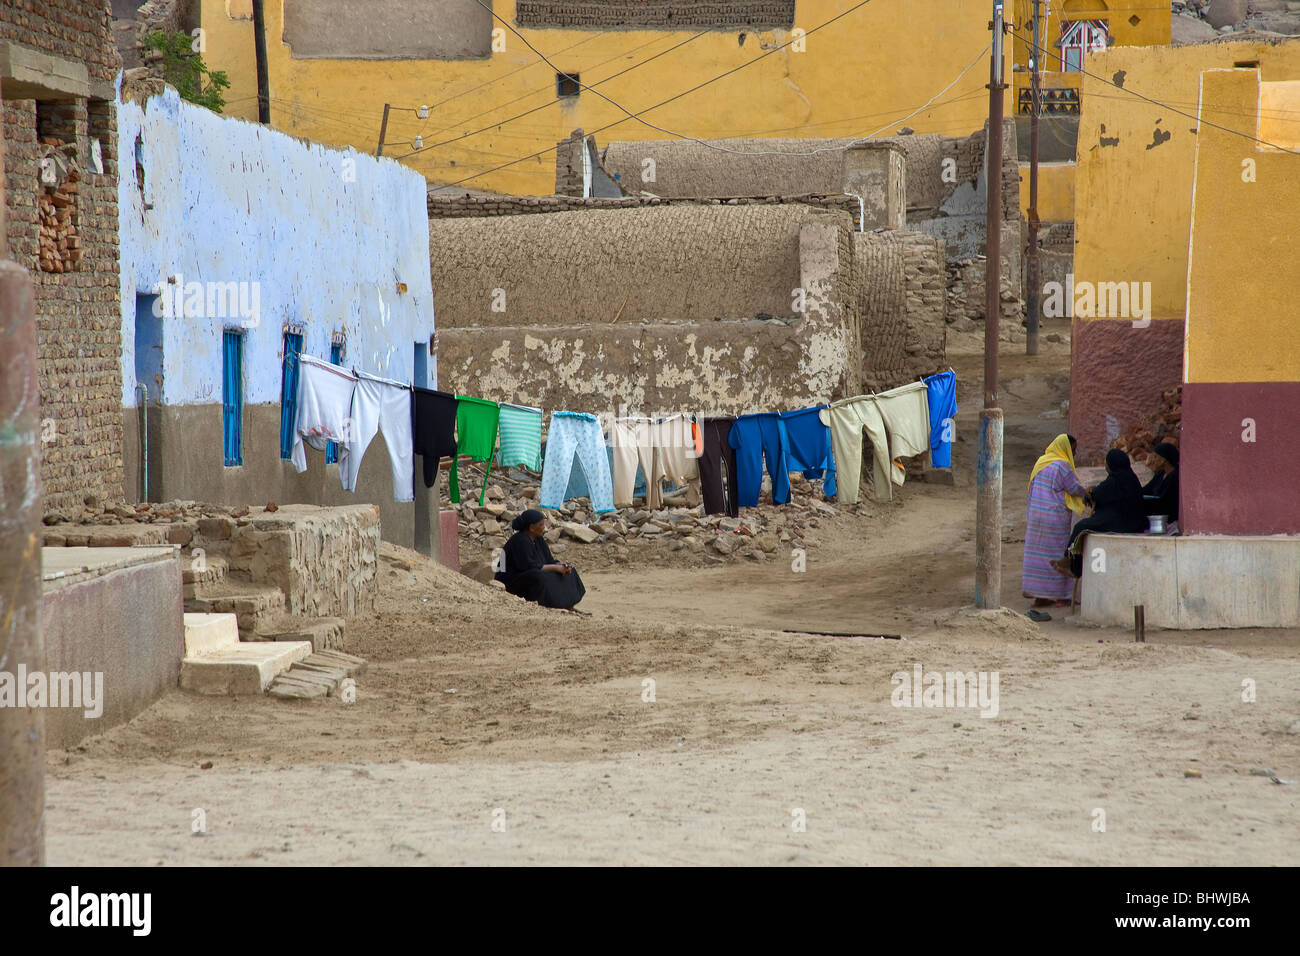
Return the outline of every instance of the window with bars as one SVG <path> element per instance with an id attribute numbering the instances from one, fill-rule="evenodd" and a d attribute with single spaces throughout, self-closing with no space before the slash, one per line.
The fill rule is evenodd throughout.
<path id="1" fill-rule="evenodd" d="M 1087 53 L 1106 49 L 1109 44 L 1109 34 L 1107 21 L 1101 20 L 1064 21 L 1061 26 L 1061 36 L 1058 42 L 1062 72 L 1082 72 L 1084 58 Z"/>
<path id="2" fill-rule="evenodd" d="M 244 337 L 241 331 L 227 329 L 223 335 L 223 369 L 222 384 L 223 406 L 223 456 L 225 466 L 242 466 L 242 442 L 243 380 L 243 357 Z"/>

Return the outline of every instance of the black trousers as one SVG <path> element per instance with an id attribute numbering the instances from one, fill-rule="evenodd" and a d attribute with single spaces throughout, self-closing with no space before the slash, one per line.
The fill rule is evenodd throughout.
<path id="1" fill-rule="evenodd" d="M 735 450 L 729 444 L 729 436 L 735 417 L 714 417 L 702 419 L 703 452 L 698 462 L 704 508 L 707 514 L 725 514 L 732 517 L 739 516 L 739 492 Z"/>
<path id="2" fill-rule="evenodd" d="M 536 569 L 516 574 L 506 586 L 508 592 L 544 607 L 569 610 L 580 602 L 585 594 L 585 588 L 576 569 L 565 576 L 555 571 Z"/>

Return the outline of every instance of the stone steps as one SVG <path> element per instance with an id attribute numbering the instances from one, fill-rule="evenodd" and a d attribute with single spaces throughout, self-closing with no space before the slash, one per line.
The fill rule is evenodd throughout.
<path id="1" fill-rule="evenodd" d="M 182 580 L 185 600 L 194 598 L 200 586 L 217 584 L 227 579 L 228 563 L 225 558 L 218 556 L 204 556 L 199 560 L 192 554 L 182 553 Z"/>
<path id="2" fill-rule="evenodd" d="M 344 680 L 364 671 L 367 665 L 363 659 L 334 650 L 327 650 L 314 653 L 300 660 L 289 669 L 275 678 L 267 689 L 268 694 L 279 697 L 300 699 L 339 695 Z"/>
<path id="3" fill-rule="evenodd" d="M 312 655 L 310 642 L 280 642 L 250 643 L 240 641 L 236 614 L 185 613 L 185 640 L 186 654 L 182 661 L 180 685 L 183 689 L 211 695 L 252 695 L 264 693 L 274 680 L 296 663 Z"/>
<path id="4" fill-rule="evenodd" d="M 342 648 L 345 625 L 343 618 L 331 617 L 308 617 L 284 614 L 264 622 L 256 633 L 244 636 L 247 641 L 307 641 L 311 643 L 314 651 Z"/>
<path id="5" fill-rule="evenodd" d="M 227 579 L 214 582 L 185 585 L 184 611 L 194 613 L 233 613 L 237 617 L 240 636 L 243 641 L 255 641 L 257 633 L 284 614 L 286 604 L 283 592 L 272 586 Z"/>

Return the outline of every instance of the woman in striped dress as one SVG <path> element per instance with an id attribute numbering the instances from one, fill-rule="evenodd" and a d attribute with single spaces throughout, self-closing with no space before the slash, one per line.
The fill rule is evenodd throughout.
<path id="1" fill-rule="evenodd" d="M 1022 571 L 1022 591 L 1025 597 L 1034 599 L 1034 608 L 1028 614 L 1034 620 L 1050 620 L 1049 616 L 1035 608 L 1068 606 L 1075 582 L 1052 567 L 1051 562 L 1060 557 L 1068 541 L 1074 516 L 1083 512 L 1086 492 L 1075 473 L 1073 457 L 1077 442 L 1072 436 L 1063 434 L 1056 437 L 1036 463 L 1030 475 L 1027 520 Z"/>

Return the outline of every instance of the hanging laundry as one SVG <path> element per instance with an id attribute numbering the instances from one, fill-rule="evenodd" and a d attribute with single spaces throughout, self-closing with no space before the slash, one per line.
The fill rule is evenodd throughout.
<path id="1" fill-rule="evenodd" d="M 450 499 L 452 503 L 460 503 L 460 492 L 458 478 L 458 458 L 462 455 L 468 455 L 473 461 L 487 463 L 479 501 L 480 506 L 484 503 L 490 471 L 490 462 L 495 449 L 500 407 L 496 402 L 457 394 L 456 434 L 457 438 L 457 456 L 452 459 L 449 484 Z"/>
<path id="2" fill-rule="evenodd" d="M 837 500 L 844 504 L 855 504 L 859 501 L 864 429 L 872 445 L 874 466 L 873 473 L 874 494 L 877 501 L 892 501 L 891 472 L 887 435 L 884 421 L 874 396 L 867 395 L 838 400 L 819 413 L 822 422 L 830 427 L 833 450 L 838 472 Z"/>
<path id="3" fill-rule="evenodd" d="M 729 442 L 730 433 L 736 419 L 731 416 L 707 417 L 696 423 L 701 445 L 701 453 L 698 463 L 705 514 L 724 514 L 736 518 L 739 513 L 739 493 L 737 475 L 736 452 Z"/>
<path id="4" fill-rule="evenodd" d="M 612 479 L 602 431 L 597 417 L 593 414 L 564 411 L 552 412 L 548 435 L 547 450 L 544 462 L 540 501 L 542 508 L 555 509 L 564 504 L 563 494 L 567 486 L 575 454 L 582 469 L 589 489 L 592 506 L 597 513 L 608 513 L 614 510 Z"/>
<path id="5" fill-rule="evenodd" d="M 942 468 L 951 468 L 952 436 L 955 432 L 955 418 L 957 413 L 955 372 L 949 370 L 925 378 L 930 426 L 931 467 Z"/>
<path id="6" fill-rule="evenodd" d="M 662 507 L 661 480 L 666 477 L 673 481 L 688 480 L 699 475 L 695 459 L 695 445 L 689 429 L 690 421 L 679 414 L 657 421 L 646 418 L 624 417 L 614 421 L 611 433 L 614 499 L 617 506 L 630 505 L 634 495 L 638 466 L 644 471 L 646 478 L 646 505 L 654 510 Z"/>
<path id="7" fill-rule="evenodd" d="M 542 409 L 502 402 L 500 406 L 499 426 L 500 444 L 497 461 L 501 468 L 519 464 L 532 471 L 538 471 L 542 468 L 541 445 L 543 414 Z"/>
<path id="8" fill-rule="evenodd" d="M 345 489 L 355 491 L 362 460 L 369 445 L 377 432 L 382 433 L 391 463 L 394 487 L 394 500 L 398 502 L 413 502 L 413 444 L 411 407 L 412 395 L 410 387 L 358 371 L 352 409 L 352 440 L 349 444 L 346 462 L 339 465 Z"/>
<path id="9" fill-rule="evenodd" d="M 738 417 L 732 426 L 728 439 L 730 446 L 735 450 L 739 507 L 755 507 L 758 502 L 765 458 L 772 485 L 772 499 L 774 504 L 786 504 L 790 499 L 790 487 L 788 475 L 787 443 L 785 426 L 778 413 L 757 413 Z"/>
<path id="10" fill-rule="evenodd" d="M 914 382 L 876 395 L 876 399 L 889 434 L 889 453 L 894 462 L 891 472 L 894 484 L 903 485 L 906 471 L 898 459 L 927 453 L 930 446 L 930 426 L 928 408 L 927 388 L 923 382 Z"/>
<path id="11" fill-rule="evenodd" d="M 810 408 L 779 413 L 786 430 L 787 471 L 802 472 L 806 478 L 812 480 L 823 478 L 824 493 L 828 498 L 836 495 L 836 465 L 833 453 L 831 431 L 827 424 L 821 420 L 820 413 L 828 406 L 818 406 Z"/>
<path id="12" fill-rule="evenodd" d="M 458 402 L 454 395 L 415 386 L 412 396 L 411 407 L 413 442 L 412 453 L 421 455 L 424 484 L 428 489 L 434 486 L 440 458 L 449 457 L 455 460 L 457 453 L 457 446 L 455 434 Z"/>
<path id="13" fill-rule="evenodd" d="M 346 476 L 347 446 L 352 430 L 352 407 L 357 379 L 346 371 L 308 355 L 298 355 L 298 383 L 297 410 L 290 459 L 297 472 L 303 473 L 307 468 L 304 440 L 322 451 L 329 440 L 340 442 L 340 476 Z"/>

